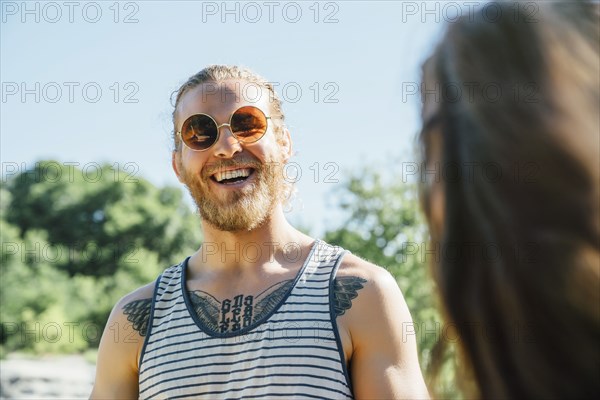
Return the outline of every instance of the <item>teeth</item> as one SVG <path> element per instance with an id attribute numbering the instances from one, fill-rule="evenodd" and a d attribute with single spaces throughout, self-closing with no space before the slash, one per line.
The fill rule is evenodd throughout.
<path id="1" fill-rule="evenodd" d="M 214 174 L 214 178 L 219 182 L 220 182 L 226 179 L 232 179 L 242 177 L 248 177 L 250 174 L 251 169 L 240 169 L 236 170 L 232 170 L 220 172 L 218 172 Z"/>

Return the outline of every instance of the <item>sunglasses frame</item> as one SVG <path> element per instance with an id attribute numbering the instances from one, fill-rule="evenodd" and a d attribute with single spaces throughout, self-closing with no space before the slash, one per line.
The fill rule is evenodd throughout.
<path id="1" fill-rule="evenodd" d="M 224 123 L 219 125 L 215 119 L 211 115 L 204 113 L 200 113 L 194 114 L 185 119 L 180 129 L 177 133 L 181 142 L 182 142 L 184 146 L 193 151 L 201 152 L 209 150 L 212 147 L 217 143 L 220 137 L 220 129 L 225 126 L 228 127 L 232 135 L 237 141 L 239 143 L 249 144 L 250 143 L 255 143 L 264 137 L 269 127 L 269 120 L 271 120 L 271 117 L 266 115 L 261 109 L 255 106 L 249 105 L 245 105 L 247 106 L 242 106 L 233 111 L 229 118 L 229 123 Z M 214 123 L 218 132 L 214 141 L 210 146 L 205 149 L 194 149 L 189 146 L 183 139 L 182 134 L 182 129 L 188 120 L 199 115 L 205 116 L 211 119 Z M 242 109 L 247 107 L 251 107 L 259 111 L 264 116 L 266 121 L 266 125 L 265 130 L 259 138 L 253 141 L 249 141 L 241 139 L 234 133 L 231 127 L 232 119 L 235 113 Z"/>

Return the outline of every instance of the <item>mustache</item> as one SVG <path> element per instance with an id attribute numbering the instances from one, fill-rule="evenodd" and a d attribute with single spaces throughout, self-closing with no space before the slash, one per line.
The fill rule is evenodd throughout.
<path id="1" fill-rule="evenodd" d="M 242 156 L 232 159 L 222 160 L 208 163 L 203 167 L 202 176 L 207 178 L 219 171 L 224 169 L 235 168 L 252 168 L 256 170 L 261 170 L 264 165 L 257 160 L 253 158 L 246 156 Z"/>

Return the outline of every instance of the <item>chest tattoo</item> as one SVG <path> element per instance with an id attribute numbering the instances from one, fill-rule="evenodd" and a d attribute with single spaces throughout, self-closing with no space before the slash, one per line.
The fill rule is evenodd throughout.
<path id="1" fill-rule="evenodd" d="M 230 299 L 225 299 L 220 301 L 213 296 L 206 292 L 199 290 L 189 292 L 191 301 L 197 315 L 202 322 L 210 331 L 222 333 L 229 332 L 234 332 L 249 326 L 273 311 L 290 289 L 295 280 L 287 280 L 273 285 L 256 296 L 250 295 L 239 294 Z"/>
<path id="2" fill-rule="evenodd" d="M 286 280 L 273 285 L 257 295 L 251 295 L 239 294 L 231 298 L 219 300 L 212 295 L 202 290 L 187 291 L 194 310 L 200 320 L 209 331 L 216 333 L 234 332 L 250 326 L 272 312 L 283 299 L 290 290 L 295 280 Z M 354 276 L 335 278 L 333 286 L 332 306 L 336 317 L 344 314 L 352 305 L 352 300 L 358 296 L 358 291 L 363 288 L 367 280 Z M 152 299 L 140 299 L 126 304 L 123 308 L 123 312 L 133 327 L 141 336 L 146 336 L 152 303 Z"/>

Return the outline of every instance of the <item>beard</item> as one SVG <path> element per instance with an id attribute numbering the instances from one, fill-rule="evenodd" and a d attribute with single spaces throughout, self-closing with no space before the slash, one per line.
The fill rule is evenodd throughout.
<path id="1" fill-rule="evenodd" d="M 267 222 L 275 208 L 281 201 L 285 194 L 281 162 L 268 162 L 264 164 L 245 156 L 241 156 L 237 158 L 207 165 L 199 175 L 181 168 L 181 177 L 196 205 L 202 220 L 222 231 L 249 231 L 257 228 Z M 253 181 L 238 190 L 217 194 L 211 191 L 209 185 L 210 177 L 218 168 L 239 167 L 253 168 L 254 172 L 248 179 L 252 177 Z"/>

